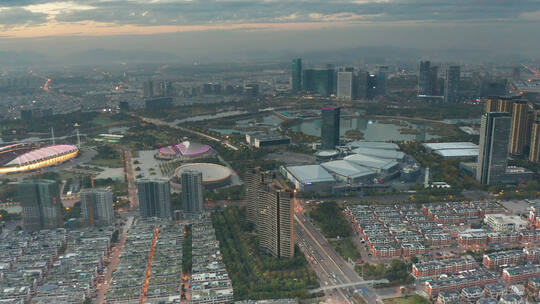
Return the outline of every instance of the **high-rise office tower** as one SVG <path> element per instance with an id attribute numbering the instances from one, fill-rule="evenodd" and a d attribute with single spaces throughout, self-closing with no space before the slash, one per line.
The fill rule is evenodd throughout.
<path id="1" fill-rule="evenodd" d="M 82 218 L 86 220 L 91 226 L 110 225 L 114 224 L 113 194 L 111 189 L 84 189 L 80 191 L 81 199 L 81 212 Z"/>
<path id="2" fill-rule="evenodd" d="M 321 122 L 321 128 L 322 150 L 333 150 L 339 144 L 340 132 L 340 107 L 336 108 L 323 108 L 321 112 L 322 121 Z"/>
<path id="3" fill-rule="evenodd" d="M 508 150 L 509 137 L 511 122 L 511 118 L 510 114 L 501 112 L 489 112 L 483 114 L 481 121 L 478 162 L 476 178 L 481 184 L 492 185 L 501 183 L 505 175 L 507 166 Z"/>
<path id="4" fill-rule="evenodd" d="M 445 87 L 444 102 L 459 102 L 459 93 L 460 71 L 460 66 L 449 66 L 446 72 Z"/>
<path id="5" fill-rule="evenodd" d="M 498 108 L 498 112 L 503 112 L 512 114 L 513 109 L 513 105 L 515 101 L 515 98 L 513 97 L 499 97 L 498 103 L 499 107 Z"/>
<path id="6" fill-rule="evenodd" d="M 291 79 L 292 83 L 291 84 L 291 88 L 293 93 L 296 93 L 302 90 L 302 62 L 301 58 L 295 58 L 297 59 L 293 59 L 292 66 L 292 72 Z"/>
<path id="7" fill-rule="evenodd" d="M 431 95 L 431 76 L 430 61 L 422 61 L 421 60 L 420 65 L 418 80 L 418 95 Z"/>
<path id="8" fill-rule="evenodd" d="M 528 108 L 527 103 L 523 101 L 516 101 L 513 105 L 512 116 L 512 120 L 510 138 L 510 143 L 509 150 L 512 155 L 519 155 L 523 154 L 524 146 L 525 148 L 527 130 L 526 129 L 527 124 Z"/>
<path id="9" fill-rule="evenodd" d="M 352 100 L 353 98 L 353 72 L 338 72 L 337 81 L 337 97 L 341 99 L 348 100 Z"/>
<path id="10" fill-rule="evenodd" d="M 143 97 L 146 98 L 150 98 L 154 97 L 154 88 L 152 79 L 147 81 L 145 81 L 143 85 Z"/>
<path id="11" fill-rule="evenodd" d="M 141 179 L 137 181 L 139 204 L 140 213 L 141 217 L 157 217 L 167 219 L 171 219 L 171 212 L 170 183 L 168 179 L 162 178 L 157 178 L 155 179 Z"/>
<path id="12" fill-rule="evenodd" d="M 372 99 L 377 95 L 377 78 L 376 76 L 372 74 L 368 74 L 366 80 L 366 92 L 365 94 L 367 99 L 371 100 Z"/>
<path id="13" fill-rule="evenodd" d="M 168 80 L 163 80 L 159 82 L 158 93 L 156 94 L 160 97 L 168 97 L 173 95 L 173 91 L 172 82 Z"/>
<path id="14" fill-rule="evenodd" d="M 303 80 L 302 82 L 304 90 L 313 93 L 319 94 L 323 96 L 328 96 L 334 93 L 334 68 L 319 68 L 317 69 L 305 69 L 303 72 Z"/>
<path id="15" fill-rule="evenodd" d="M 388 66 L 380 66 L 378 69 L 378 73 L 376 78 L 377 88 L 377 95 L 382 95 L 382 96 L 386 95 L 387 91 L 387 80 L 389 72 L 389 70 Z"/>
<path id="16" fill-rule="evenodd" d="M 26 180 L 17 185 L 18 198 L 23 212 L 24 231 L 35 231 L 43 229 L 54 229 L 63 226 L 61 211 L 63 207 L 60 199 L 59 186 L 56 181 L 48 180 Z"/>
<path id="17" fill-rule="evenodd" d="M 540 119 L 533 122 L 532 126 L 531 137 L 531 141 L 529 157 L 529 161 L 537 163 L 540 163 Z"/>
<path id="18" fill-rule="evenodd" d="M 439 95 L 439 85 L 438 68 L 437 66 L 433 66 L 431 67 L 430 68 L 430 87 L 429 89 L 430 93 L 429 95 L 435 96 Z"/>
<path id="19" fill-rule="evenodd" d="M 259 190 L 259 199 L 264 207 L 261 211 L 261 217 L 258 228 L 260 241 L 260 246 L 274 257 L 283 258 L 294 258 L 294 232 L 293 228 L 294 206 L 293 192 L 280 189 L 276 189 L 274 185 L 269 185 L 263 190 Z"/>
<path id="20" fill-rule="evenodd" d="M 499 99 L 495 97 L 490 97 L 486 100 L 485 105 L 485 112 L 498 112 L 499 110 Z"/>
<path id="21" fill-rule="evenodd" d="M 199 214 L 204 210 L 202 174 L 200 171 L 192 170 L 189 170 L 182 172 L 181 176 L 182 192 L 182 205 L 184 214 L 189 215 L 195 215 Z"/>
<path id="22" fill-rule="evenodd" d="M 520 79 L 520 67 L 514 67 L 512 70 L 512 80 L 517 81 L 521 80 Z"/>

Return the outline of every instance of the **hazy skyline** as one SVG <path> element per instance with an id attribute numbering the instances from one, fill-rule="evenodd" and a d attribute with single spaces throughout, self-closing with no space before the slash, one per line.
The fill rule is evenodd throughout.
<path id="1" fill-rule="evenodd" d="M 55 56 L 96 49 L 143 51 L 158 51 L 182 57 L 227 55 L 237 52 L 275 51 L 300 52 L 318 49 L 325 50 L 366 46 L 388 46 L 431 50 L 448 49 L 483 50 L 534 56 L 539 53 L 540 0 L 457 0 L 449 1 L 419 0 L 386 0 L 382 1 L 360 0 L 339 1 L 323 0 L 301 1 L 273 0 L 188 0 L 184 1 L 162 0 L 145 1 L 139 0 L 56 1 L 46 0 L 0 0 L 0 51 L 30 51 Z"/>

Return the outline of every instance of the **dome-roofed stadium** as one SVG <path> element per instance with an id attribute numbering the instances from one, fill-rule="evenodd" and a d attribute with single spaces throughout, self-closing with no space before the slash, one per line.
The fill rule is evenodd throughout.
<path id="1" fill-rule="evenodd" d="M 158 149 L 157 157 L 163 159 L 174 159 L 178 158 L 185 159 L 193 159 L 205 157 L 212 155 L 214 152 L 212 147 L 208 145 L 195 142 L 188 141 L 184 141 L 178 144 L 164 147 Z"/>
<path id="2" fill-rule="evenodd" d="M 224 166 L 218 164 L 208 163 L 189 163 L 176 168 L 173 181 L 175 181 L 180 184 L 181 182 L 181 176 L 183 172 L 192 170 L 201 172 L 202 174 L 203 183 L 206 188 L 214 188 L 224 186 L 229 184 L 232 173 L 230 169 Z"/>
<path id="3" fill-rule="evenodd" d="M 21 143 L 7 146 L 0 147 L 0 173 L 13 173 L 29 171 L 59 164 L 75 157 L 79 151 L 78 147 L 71 145 L 57 145 L 35 148 L 31 144 L 25 143 Z"/>

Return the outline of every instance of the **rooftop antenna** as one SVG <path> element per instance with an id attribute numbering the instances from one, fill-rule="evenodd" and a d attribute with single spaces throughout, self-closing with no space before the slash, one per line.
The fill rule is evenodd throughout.
<path id="1" fill-rule="evenodd" d="M 55 145 L 55 141 L 54 130 L 52 126 L 51 128 L 51 133 L 52 141 L 52 145 Z"/>
<path id="2" fill-rule="evenodd" d="M 77 146 L 80 150 L 81 145 L 80 142 L 79 125 L 78 122 L 77 124 L 76 122 L 74 126 L 76 127 L 77 142 Z"/>

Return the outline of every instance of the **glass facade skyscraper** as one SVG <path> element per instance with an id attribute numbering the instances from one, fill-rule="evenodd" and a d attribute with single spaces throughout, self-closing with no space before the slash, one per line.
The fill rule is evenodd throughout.
<path id="1" fill-rule="evenodd" d="M 323 108 L 321 111 L 321 128 L 322 150 L 333 150 L 339 144 L 340 130 L 340 108 Z"/>
<path id="2" fill-rule="evenodd" d="M 301 58 L 295 58 L 297 59 L 293 59 L 292 66 L 292 80 L 291 86 L 292 92 L 296 93 L 302 90 L 302 62 Z"/>
<path id="3" fill-rule="evenodd" d="M 444 101 L 448 103 L 454 103 L 459 101 L 459 93 L 460 71 L 460 66 L 449 66 L 446 71 L 445 88 Z"/>
<path id="4" fill-rule="evenodd" d="M 509 113 L 499 112 L 489 112 L 483 114 L 481 121 L 478 162 L 476 178 L 480 183 L 488 185 L 494 185 L 502 183 L 506 173 L 508 154 L 508 149 L 511 121 L 511 117 Z"/>

